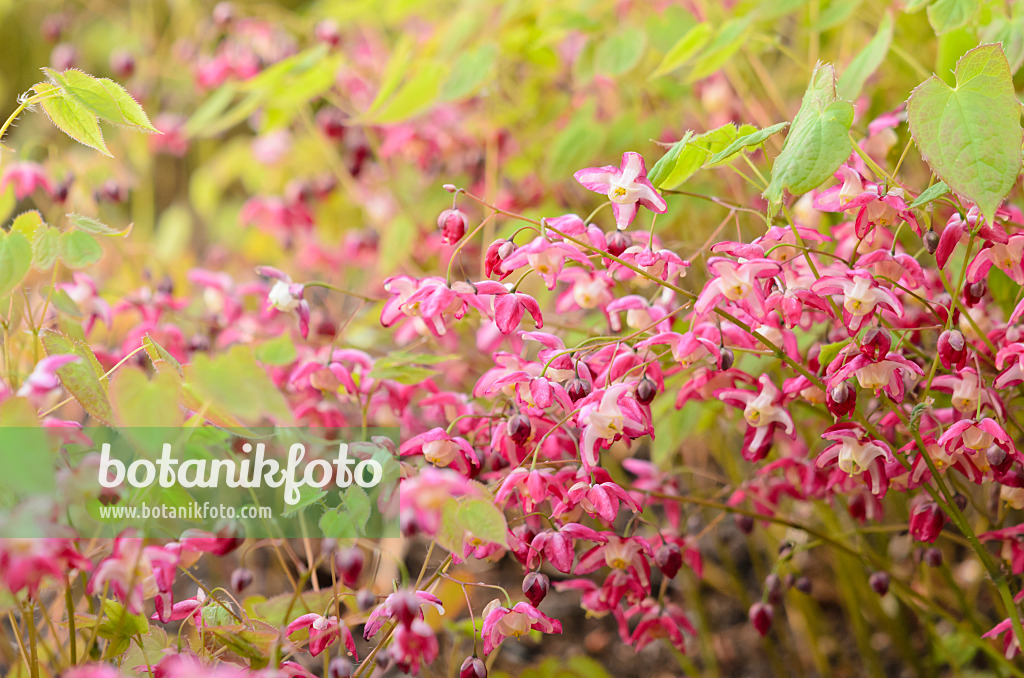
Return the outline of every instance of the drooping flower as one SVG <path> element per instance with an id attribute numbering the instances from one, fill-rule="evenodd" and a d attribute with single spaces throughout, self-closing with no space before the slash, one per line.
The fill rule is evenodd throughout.
<path id="1" fill-rule="evenodd" d="M 488 655 L 508 637 L 520 637 L 533 629 L 549 634 L 562 634 L 561 622 L 546 615 L 527 602 L 520 602 L 510 608 L 501 606 L 498 600 L 494 600 L 483 610 L 484 618 L 482 630 L 483 646 L 483 654 Z"/>
<path id="2" fill-rule="evenodd" d="M 612 207 L 618 229 L 623 230 L 629 226 L 636 216 L 638 203 L 656 213 L 666 213 L 667 204 L 648 179 L 643 158 L 638 152 L 625 152 L 619 167 L 607 166 L 582 169 L 574 173 L 574 178 L 587 189 L 607 196 L 612 203 Z"/>
<path id="3" fill-rule="evenodd" d="M 267 266 L 261 266 L 256 269 L 256 274 L 276 280 L 268 293 L 266 301 L 267 308 L 284 313 L 295 313 L 299 319 L 300 329 L 303 338 L 307 338 L 309 333 L 310 308 L 308 302 L 303 297 L 305 287 L 301 284 L 293 282 L 287 274 L 275 268 Z"/>
<path id="4" fill-rule="evenodd" d="M 308 649 L 311 655 L 316 656 L 322 652 L 339 637 L 343 637 L 344 643 L 349 653 L 356 657 L 356 648 L 353 636 L 345 624 L 339 621 L 337 616 L 325 617 L 316 613 L 310 613 L 299 616 L 285 628 L 285 635 L 289 636 L 301 629 L 308 629 L 309 633 Z"/>
<path id="5" fill-rule="evenodd" d="M 727 404 L 743 408 L 744 418 L 748 426 L 744 441 L 743 456 L 750 461 L 756 461 L 765 457 L 771 447 L 775 431 L 781 429 L 788 435 L 793 436 L 795 432 L 793 420 L 783 404 L 784 396 L 774 384 L 766 373 L 758 379 L 759 387 L 756 392 L 744 389 L 723 389 L 716 392 L 715 396 Z"/>
<path id="6" fill-rule="evenodd" d="M 644 417 L 640 410 L 640 405 L 627 393 L 632 389 L 632 385 L 627 383 L 618 383 L 602 391 L 595 391 L 582 402 L 578 419 L 583 431 L 580 450 L 583 467 L 588 470 L 598 465 L 598 447 L 606 447 L 621 436 L 637 437 L 649 428 L 644 422 Z"/>
<path id="7" fill-rule="evenodd" d="M 824 276 L 812 284 L 811 289 L 814 293 L 832 295 L 842 295 L 842 310 L 844 323 L 851 333 L 857 332 L 881 309 L 886 309 L 903 318 L 903 305 L 892 292 L 880 286 L 869 271 L 860 269 L 847 271 L 841 276 Z"/>
<path id="8" fill-rule="evenodd" d="M 822 434 L 823 439 L 834 441 L 832 445 L 826 448 L 817 458 L 815 464 L 819 469 L 837 463 L 841 471 L 852 476 L 861 474 L 867 470 L 870 491 L 877 496 L 883 497 L 888 487 L 888 479 L 885 469 L 885 462 L 893 459 L 891 449 L 884 441 L 863 437 L 854 424 L 840 424 L 832 427 Z"/>

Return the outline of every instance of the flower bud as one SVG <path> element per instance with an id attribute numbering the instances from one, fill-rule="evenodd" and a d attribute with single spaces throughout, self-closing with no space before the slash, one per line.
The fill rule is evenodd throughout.
<path id="1" fill-rule="evenodd" d="M 632 237 L 624 231 L 616 231 L 606 236 L 607 249 L 608 253 L 617 257 L 623 253 L 626 249 L 632 245 Z"/>
<path id="2" fill-rule="evenodd" d="M 667 578 L 673 579 L 681 568 L 683 560 L 681 551 L 678 545 L 671 543 L 667 543 L 659 547 L 655 553 L 655 563 Z"/>
<path id="3" fill-rule="evenodd" d="M 774 611 L 772 607 L 762 602 L 757 602 L 749 609 L 749 619 L 753 626 L 762 637 L 766 636 L 771 627 L 774 615 Z"/>
<path id="4" fill-rule="evenodd" d="M 964 290 L 965 301 L 968 307 L 972 307 L 981 301 L 987 291 L 987 285 L 985 280 L 978 280 L 977 282 L 966 284 Z"/>
<path id="5" fill-rule="evenodd" d="M 510 439 L 518 445 L 523 445 L 529 438 L 532 432 L 532 423 L 529 417 L 521 413 L 517 413 L 508 419 L 506 426 L 507 433 Z"/>
<path id="6" fill-rule="evenodd" d="M 444 184 L 442 187 L 444 190 L 450 193 L 454 193 L 457 189 L 457 187 L 453 184 Z"/>
<path id="7" fill-rule="evenodd" d="M 314 36 L 317 41 L 325 44 L 332 48 L 336 47 L 340 44 L 341 38 L 340 30 L 337 22 L 334 19 L 328 18 L 318 22 L 314 28 Z"/>
<path id="8" fill-rule="evenodd" d="M 916 505 L 910 514 L 909 527 L 911 536 L 918 541 L 930 543 L 935 541 L 948 519 L 935 501 L 926 501 Z"/>
<path id="9" fill-rule="evenodd" d="M 745 514 L 736 514 L 734 520 L 737 527 L 743 534 L 749 535 L 753 530 L 755 522 L 753 517 Z"/>
<path id="10" fill-rule="evenodd" d="M 967 505 L 967 498 L 962 494 L 958 492 L 953 496 L 954 503 L 961 512 L 965 510 Z"/>
<path id="11" fill-rule="evenodd" d="M 645 376 L 638 384 L 636 390 L 636 400 L 642 404 L 648 404 L 653 401 L 654 398 L 657 393 L 657 386 L 653 381 Z"/>
<path id="12" fill-rule="evenodd" d="M 475 656 L 471 656 L 466 658 L 460 669 L 459 678 L 486 678 L 487 674 L 487 669 L 485 664 L 482 660 Z"/>
<path id="13" fill-rule="evenodd" d="M 443 237 L 444 244 L 453 244 L 458 242 L 465 235 L 467 220 L 466 215 L 458 209 L 450 209 L 442 211 L 438 218 L 437 223 Z"/>
<path id="14" fill-rule="evenodd" d="M 340 141 L 344 136 L 346 131 L 344 114 L 338 109 L 333 107 L 326 107 L 317 112 L 316 117 L 316 123 L 319 130 L 324 136 L 333 141 Z"/>
<path id="15" fill-rule="evenodd" d="M 230 585 L 233 591 L 237 594 L 241 593 L 253 583 L 253 574 L 250 570 L 243 568 L 237 568 L 231 573 L 230 580 Z"/>
<path id="16" fill-rule="evenodd" d="M 722 371 L 726 371 L 732 368 L 735 362 L 735 356 L 733 351 L 728 347 L 722 347 L 720 350 L 720 368 Z"/>
<path id="17" fill-rule="evenodd" d="M 800 576 L 794 583 L 794 588 L 807 596 L 811 593 L 813 586 L 811 580 L 805 576 Z"/>
<path id="18" fill-rule="evenodd" d="M 567 393 L 570 399 L 575 402 L 585 397 L 591 393 L 592 387 L 590 383 L 577 377 L 570 381 L 566 388 Z"/>
<path id="19" fill-rule="evenodd" d="M 337 551 L 334 557 L 335 564 L 342 581 L 346 586 L 351 587 L 355 585 L 358 581 L 363 569 L 365 561 L 363 553 L 357 546 Z"/>
<path id="20" fill-rule="evenodd" d="M 220 28 L 224 28 L 234 19 L 235 13 L 234 6 L 229 2 L 220 2 L 213 8 L 212 16 L 214 24 Z"/>
<path id="21" fill-rule="evenodd" d="M 838 383 L 835 387 L 826 390 L 826 404 L 827 408 L 832 415 L 838 418 L 845 416 L 855 409 L 857 400 L 857 393 L 855 388 L 851 386 L 845 381 Z"/>
<path id="22" fill-rule="evenodd" d="M 873 328 L 864 335 L 860 344 L 860 349 L 862 353 L 874 362 L 878 362 L 885 358 L 891 347 L 891 336 L 887 330 L 883 328 Z"/>
<path id="23" fill-rule="evenodd" d="M 376 604 L 376 597 L 370 589 L 360 589 L 356 595 L 356 603 L 359 610 L 364 611 L 368 610 Z"/>
<path id="24" fill-rule="evenodd" d="M 1013 458 L 1004 450 L 998 446 L 992 445 L 986 452 L 986 459 L 989 465 L 997 474 L 1001 475 L 1005 473 L 1013 463 Z"/>
<path id="25" fill-rule="evenodd" d="M 50 63 L 54 70 L 61 72 L 73 68 L 76 64 L 78 60 L 78 51 L 75 46 L 68 43 L 60 43 L 55 46 L 51 52 L 50 59 Z"/>
<path id="26" fill-rule="evenodd" d="M 113 73 L 116 77 L 123 80 L 132 76 L 135 70 L 135 60 L 133 56 L 129 51 L 122 49 L 118 49 L 111 54 L 110 59 L 110 66 Z"/>
<path id="27" fill-rule="evenodd" d="M 550 584 L 550 580 L 548 576 L 540 573 L 531 572 L 524 578 L 522 586 L 522 591 L 531 604 L 536 608 L 544 600 L 549 590 Z"/>
<path id="28" fill-rule="evenodd" d="M 967 358 L 966 341 L 962 333 L 959 330 L 953 329 L 942 332 L 939 337 L 937 345 L 940 360 L 944 368 L 949 369 L 962 370 L 966 366 Z"/>
<path id="29" fill-rule="evenodd" d="M 333 658 L 328 667 L 328 678 L 351 678 L 354 672 L 354 666 L 352 662 L 346 658 L 341 656 Z"/>
<path id="30" fill-rule="evenodd" d="M 931 547 L 926 549 L 923 555 L 923 560 L 929 567 L 938 567 L 942 565 L 943 559 L 942 551 L 935 547 Z"/>
<path id="31" fill-rule="evenodd" d="M 890 579 L 888 573 L 880 571 L 872 574 L 869 579 L 869 584 L 873 591 L 880 596 L 886 595 L 889 589 Z"/>
<path id="32" fill-rule="evenodd" d="M 922 239 L 925 247 L 929 253 L 934 255 L 939 245 L 940 237 L 933 229 L 929 229 L 924 235 Z"/>
<path id="33" fill-rule="evenodd" d="M 765 578 L 765 587 L 766 597 L 769 604 L 774 606 L 780 604 L 782 599 L 782 583 L 777 574 L 771 573 Z"/>

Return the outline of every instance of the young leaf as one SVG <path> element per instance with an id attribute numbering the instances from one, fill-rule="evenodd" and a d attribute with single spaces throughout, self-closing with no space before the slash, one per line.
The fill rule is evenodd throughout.
<path id="1" fill-rule="evenodd" d="M 687 76 L 685 83 L 691 84 L 712 74 L 725 64 L 731 56 L 737 52 L 746 42 L 745 35 L 753 20 L 754 14 L 748 14 L 747 16 L 730 20 L 721 26 L 714 38 L 701 52 L 700 56 Z"/>
<path id="2" fill-rule="evenodd" d="M 689 136 L 680 141 L 668 153 L 672 154 L 678 146 L 674 156 L 665 166 L 666 176 L 662 178 L 659 171 L 658 182 L 652 181 L 656 187 L 668 190 L 674 189 L 686 181 L 704 165 L 711 156 L 726 148 L 739 138 L 757 132 L 753 125 L 744 125 L 738 128 L 731 122 L 720 127 L 697 136 Z"/>
<path id="3" fill-rule="evenodd" d="M 33 267 L 40 271 L 46 271 L 52 268 L 57 259 L 59 246 L 59 230 L 45 224 L 40 224 L 36 229 L 32 237 Z"/>
<path id="4" fill-rule="evenodd" d="M 671 148 L 658 160 L 648 173 L 648 178 L 654 186 L 660 187 L 662 182 L 668 177 L 674 167 L 680 153 L 687 144 L 694 134 L 691 130 L 688 130 L 681 139 L 671 146 Z"/>
<path id="5" fill-rule="evenodd" d="M 913 208 L 922 206 L 944 195 L 950 191 L 948 187 L 944 182 L 938 181 L 919 195 L 909 206 Z"/>
<path id="6" fill-rule="evenodd" d="M 795 194 L 802 194 L 815 188 L 832 176 L 841 163 L 848 158 L 851 151 L 849 132 L 854 113 L 853 105 L 836 97 L 834 67 L 818 63 L 781 152 L 774 162 L 770 183 L 763 195 L 773 207 L 781 204 L 784 188 Z"/>
<path id="7" fill-rule="evenodd" d="M 893 35 L 893 24 L 892 15 L 887 12 L 883 17 L 876 34 L 863 50 L 857 54 L 839 78 L 836 86 L 838 97 L 849 100 L 854 100 L 858 97 L 865 82 L 878 68 L 884 60 L 890 48 Z"/>
<path id="8" fill-rule="evenodd" d="M 958 62 L 955 71 L 956 87 L 952 88 L 933 75 L 914 90 L 908 102 L 908 123 L 915 143 L 932 170 L 952 191 L 977 204 L 987 222 L 991 224 L 996 209 L 1016 182 L 1022 161 L 1021 148 L 1024 135 L 1020 123 L 1021 108 L 1015 93 L 1009 65 L 999 45 L 983 45 L 968 52 Z"/>
<path id="9" fill-rule="evenodd" d="M 102 249 L 96 240 L 91 235 L 78 231 L 68 231 L 61 234 L 59 241 L 59 252 L 61 261 L 71 269 L 79 269 L 84 268 L 100 260 L 103 254 Z"/>
<path id="10" fill-rule="evenodd" d="M 97 372 L 99 365 L 91 348 L 83 342 L 71 339 L 53 330 L 44 330 L 40 336 L 47 356 L 70 354 L 78 355 L 81 359 L 63 366 L 56 370 L 56 374 L 64 387 L 79 403 L 85 411 L 106 425 L 113 425 L 114 415 L 108 399 L 106 386 Z"/>
<path id="11" fill-rule="evenodd" d="M 634 28 L 622 30 L 617 30 L 596 47 L 594 55 L 594 71 L 610 76 L 617 76 L 628 72 L 633 69 L 642 57 L 646 48 L 646 34 L 641 29 Z"/>
<path id="12" fill-rule="evenodd" d="M 82 232 L 95 235 L 118 235 L 125 236 L 131 231 L 132 225 L 121 230 L 117 230 L 95 219 L 78 214 L 71 213 L 67 215 L 70 222 L 75 229 Z"/>
<path id="13" fill-rule="evenodd" d="M 926 9 L 929 22 L 936 33 L 940 35 L 965 26 L 974 16 L 980 7 L 980 3 L 976 0 L 937 0 Z"/>
<path id="14" fill-rule="evenodd" d="M 109 157 L 113 157 L 103 139 L 97 116 L 52 84 L 46 83 L 39 83 L 32 88 L 39 94 L 51 94 L 40 102 L 40 106 L 55 126 L 76 141 L 99 151 Z"/>
<path id="15" fill-rule="evenodd" d="M 109 79 L 99 79 L 78 70 L 71 69 L 60 73 L 50 68 L 42 68 L 43 72 L 50 78 L 51 82 L 62 90 L 67 96 L 98 117 L 109 122 L 146 132 L 159 132 L 152 125 L 142 108 L 123 87 Z"/>
<path id="16" fill-rule="evenodd" d="M 32 248 L 27 238 L 21 232 L 12 232 L 0 238 L 0 298 L 5 298 L 14 291 L 28 273 L 33 257 Z"/>
<path id="17" fill-rule="evenodd" d="M 759 145 L 770 137 L 786 128 L 790 124 L 787 122 L 782 122 L 754 132 L 741 136 L 724 149 L 711 156 L 705 163 L 704 167 L 712 167 L 727 161 L 738 152 L 746 148 Z"/>
<path id="18" fill-rule="evenodd" d="M 658 67 L 650 74 L 649 79 L 654 79 L 672 72 L 689 62 L 711 39 L 713 32 L 713 26 L 706 21 L 695 25 L 686 32 L 665 55 Z"/>

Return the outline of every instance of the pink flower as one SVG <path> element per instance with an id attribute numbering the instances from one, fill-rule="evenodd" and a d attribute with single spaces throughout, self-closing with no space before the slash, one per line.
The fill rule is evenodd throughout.
<path id="1" fill-rule="evenodd" d="M 920 236 L 920 226 L 905 200 L 903 190 L 898 187 L 891 188 L 884 195 L 880 185 L 864 181 L 863 177 L 855 170 L 846 165 L 841 165 L 836 173 L 836 177 L 842 180 L 842 184 L 825 190 L 814 199 L 814 208 L 824 211 L 846 211 L 856 209 L 855 234 L 862 239 L 873 226 L 892 226 L 901 221 L 905 222 Z"/>
<path id="2" fill-rule="evenodd" d="M 995 447 L 1001 450 L 1010 458 L 1016 458 L 1018 455 L 1012 440 L 1003 428 L 992 418 L 986 417 L 977 422 L 972 419 L 961 419 L 950 426 L 939 438 L 937 442 L 950 454 L 960 451 L 970 456 L 983 470 L 989 465 L 984 460 L 989 449 Z"/>
<path id="3" fill-rule="evenodd" d="M 554 242 L 543 236 L 539 236 L 530 243 L 517 248 L 500 265 L 503 275 L 526 265 L 531 266 L 534 271 L 543 278 L 549 290 L 553 290 L 567 260 L 571 260 L 588 269 L 594 268 L 589 260 L 579 249 L 570 244 L 562 242 Z"/>
<path id="4" fill-rule="evenodd" d="M 115 541 L 112 555 L 101 562 L 96 568 L 87 588 L 89 595 L 99 594 L 107 590 L 122 601 L 132 614 L 141 613 L 143 600 L 154 596 L 158 618 L 166 622 L 171 614 L 172 588 L 180 554 L 170 546 L 144 546 L 144 541 L 138 537 L 120 536 Z"/>
<path id="5" fill-rule="evenodd" d="M 684 653 L 686 644 L 682 631 L 696 637 L 696 630 L 681 608 L 673 604 L 659 605 L 653 599 L 649 598 L 628 609 L 625 613 L 626 618 L 643 611 L 641 619 L 628 638 L 628 642 L 633 645 L 635 651 L 639 652 L 652 642 L 659 639 L 666 638 L 675 648 Z"/>
<path id="6" fill-rule="evenodd" d="M 479 467 L 480 463 L 471 445 L 464 438 L 451 436 L 442 428 L 438 427 L 413 437 L 402 444 L 399 451 L 401 456 L 421 455 L 429 462 L 439 467 L 452 466 L 468 474 L 470 466 Z"/>
<path id="7" fill-rule="evenodd" d="M 43 188 L 51 198 L 54 194 L 54 186 L 43 167 L 37 163 L 24 161 L 9 164 L 4 170 L 0 180 L 0 192 L 5 191 L 12 183 L 16 199 L 21 200 L 29 196 L 38 188 Z"/>
<path id="8" fill-rule="evenodd" d="M 895 352 L 890 352 L 882 360 L 874 361 L 867 355 L 860 353 L 847 362 L 835 361 L 826 369 L 829 379 L 827 383 L 829 389 L 834 389 L 852 375 L 856 376 L 861 387 L 876 391 L 883 390 L 891 400 L 898 403 L 902 402 L 905 396 L 906 378 L 921 377 L 924 369 Z"/>
<path id="9" fill-rule="evenodd" d="M 487 655 L 500 645 L 506 637 L 519 637 L 534 629 L 549 634 L 562 634 L 562 627 L 560 622 L 542 613 L 535 607 L 526 602 L 519 602 L 511 608 L 503 607 L 495 600 L 485 608 L 482 631 L 483 643 L 483 655 Z"/>
<path id="10" fill-rule="evenodd" d="M 727 404 L 744 408 L 744 418 L 748 426 L 744 441 L 743 456 L 750 461 L 756 461 L 765 457 L 771 447 L 775 431 L 781 428 L 786 434 L 792 437 L 795 433 L 794 423 L 790 415 L 783 405 L 784 396 L 774 384 L 767 374 L 762 374 L 759 380 L 759 388 L 756 392 L 743 389 L 723 389 L 716 392 L 715 396 Z"/>
<path id="11" fill-rule="evenodd" d="M 967 280 L 972 283 L 985 278 L 993 265 L 1002 271 L 1015 282 L 1019 285 L 1024 285 L 1024 267 L 1022 267 L 1022 258 L 1024 258 L 1024 234 L 1015 234 L 1008 237 L 1007 243 L 990 242 L 977 254 L 967 268 Z"/>
<path id="12" fill-rule="evenodd" d="M 585 481 L 581 481 L 571 486 L 562 501 L 553 508 L 552 513 L 556 517 L 574 508 L 578 505 L 591 517 L 598 518 L 609 524 L 613 523 L 618 514 L 621 504 L 625 504 L 635 513 L 640 512 L 640 507 L 624 489 L 614 482 L 605 482 L 592 484 Z"/>
<path id="13" fill-rule="evenodd" d="M 482 281 L 476 284 L 478 294 L 484 296 L 494 296 L 494 319 L 497 326 L 503 334 L 509 334 L 517 328 L 523 316 L 528 312 L 532 317 L 537 328 L 543 327 L 543 321 L 539 305 L 534 298 L 523 293 L 514 292 L 503 284 L 492 281 Z"/>
<path id="14" fill-rule="evenodd" d="M 1016 636 L 1011 619 L 1007 618 L 998 624 L 989 631 L 982 635 L 983 638 L 998 637 L 1003 635 L 1003 648 L 1004 656 L 1009 660 L 1013 660 L 1020 652 L 1020 646 Z"/>
<path id="15" fill-rule="evenodd" d="M 80 360 L 77 355 L 68 354 L 64 355 L 54 355 L 46 357 L 38 362 L 32 372 L 26 379 L 16 394 L 23 397 L 34 397 L 45 396 L 51 391 L 60 387 L 60 381 L 56 373 L 61 367 Z"/>
<path id="16" fill-rule="evenodd" d="M 574 174 L 574 178 L 587 189 L 602 194 L 606 194 L 612 203 L 612 207 L 618 229 L 623 230 L 629 226 L 637 214 L 637 202 L 655 213 L 665 213 L 668 205 L 647 178 L 645 165 L 642 156 L 635 152 L 625 152 L 622 157 L 620 167 L 609 166 L 581 169 Z"/>
<path id="17" fill-rule="evenodd" d="M 724 299 L 738 304 L 752 316 L 763 320 L 765 313 L 765 293 L 764 284 L 760 280 L 781 274 L 781 267 L 777 262 L 766 259 L 756 259 L 740 263 L 727 259 L 714 257 L 709 262 L 709 266 L 714 276 L 706 283 L 695 304 L 694 311 L 703 316 Z"/>
<path id="18" fill-rule="evenodd" d="M 437 658 L 439 651 L 439 644 L 434 630 L 422 619 L 416 619 L 409 625 L 399 625 L 396 629 L 393 636 L 393 642 L 389 651 L 390 656 L 402 673 L 418 675 L 421 664 L 431 664 Z"/>
<path id="19" fill-rule="evenodd" d="M 72 539 L 57 537 L 45 538 L 5 538 L 0 541 L 0 579 L 8 590 L 16 594 L 25 588 L 34 598 L 44 578 L 50 577 L 62 583 L 71 570 L 76 569 L 82 572 L 86 572 L 92 569 L 92 563 L 77 551 Z"/>
<path id="20" fill-rule="evenodd" d="M 285 635 L 290 636 L 296 631 L 302 629 L 309 629 L 309 639 L 308 648 L 311 655 L 317 656 L 338 638 L 343 636 L 346 648 L 350 654 L 357 657 L 354 639 L 349 629 L 334 616 L 328 618 L 315 613 L 308 613 L 297 618 L 288 625 L 285 630 Z"/>
<path id="21" fill-rule="evenodd" d="M 888 478 L 886 474 L 884 462 L 893 460 L 891 449 L 884 441 L 862 438 L 852 424 L 840 424 L 829 428 L 821 437 L 833 441 L 833 445 L 826 448 L 816 459 L 815 465 L 820 469 L 837 462 L 841 471 L 852 476 L 868 471 L 870 489 L 873 494 L 880 497 L 884 495 L 888 487 Z"/>
<path id="22" fill-rule="evenodd" d="M 381 605 L 374 609 L 367 620 L 363 634 L 364 639 L 368 640 L 375 635 L 387 620 L 394 619 L 400 624 L 407 627 L 411 626 L 415 620 L 423 618 L 422 605 L 432 605 L 440 614 L 444 614 L 444 609 L 439 598 L 426 591 L 412 591 L 403 589 L 390 594 Z"/>
<path id="23" fill-rule="evenodd" d="M 304 288 L 303 284 L 293 283 L 288 275 L 277 269 L 267 266 L 262 266 L 255 269 L 258 275 L 271 278 L 275 281 L 267 296 L 266 303 L 268 308 L 282 313 L 295 313 L 299 319 L 300 329 L 303 338 L 307 338 L 309 333 L 310 308 L 307 301 L 303 300 Z"/>
<path id="24" fill-rule="evenodd" d="M 903 306 L 893 293 L 879 286 L 870 272 L 865 270 L 851 270 L 845 272 L 843 276 L 824 276 L 812 284 L 811 291 L 820 294 L 838 294 L 843 296 L 842 305 L 844 323 L 851 333 L 857 332 L 872 318 L 876 311 L 884 308 L 903 318 Z"/>
<path id="25" fill-rule="evenodd" d="M 638 437 L 646 431 L 645 419 L 636 400 L 628 394 L 632 388 L 632 384 L 618 383 L 602 391 L 595 391 L 582 402 L 578 419 L 583 431 L 580 450 L 583 467 L 588 471 L 598 465 L 598 447 L 606 447 L 621 436 Z"/>

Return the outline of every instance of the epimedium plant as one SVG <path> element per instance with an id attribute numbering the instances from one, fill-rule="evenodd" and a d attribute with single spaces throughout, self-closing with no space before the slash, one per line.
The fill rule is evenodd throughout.
<path id="1" fill-rule="evenodd" d="M 1022 476 L 1021 429 L 1015 415 L 1024 364 L 1018 321 L 1024 311 L 1024 216 L 1008 197 L 1020 174 L 1022 135 L 1011 64 L 999 44 L 982 44 L 960 58 L 952 87 L 932 76 L 911 93 L 908 103 L 858 129 L 854 98 L 878 63 L 870 45 L 838 79 L 832 65 L 817 65 L 793 121 L 759 127 L 730 125 L 682 136 L 648 172 L 642 153 L 622 148 L 621 163 L 578 169 L 573 176 L 592 200 L 588 215 L 532 216 L 449 183 L 452 205 L 437 217 L 438 270 L 411 270 L 358 290 L 304 277 L 310 261 L 341 265 L 325 251 L 295 247 L 314 223 L 312 204 L 332 199 L 330 183 L 297 186 L 286 198 L 257 197 L 244 206 L 242 219 L 278 234 L 293 260 L 268 262 L 240 281 L 213 267 L 191 269 L 192 301 L 161 282 L 111 307 L 89 274 L 104 255 L 96 237 L 129 233 L 75 213 L 61 231 L 32 211 L 16 217 L 0 246 L 0 297 L 11 300 L 4 316 L 4 385 L 0 424 L 88 433 L 81 420 L 127 426 L 402 425 L 402 532 L 429 545 L 414 569 L 380 585 L 393 554 L 370 539 L 244 543 L 231 532 L 146 541 L 126 534 L 111 543 L 88 543 L 60 530 L 52 518 L 78 499 L 74 467 L 53 469 L 4 450 L 6 484 L 30 484 L 50 499 L 40 520 L 50 539 L 0 541 L 0 578 L 8 591 L 6 665 L 24 675 L 369 675 L 393 665 L 407 673 L 430 673 L 449 648 L 461 677 L 492 673 L 506 643 L 526 635 L 548 642 L 572 629 L 551 604 L 555 597 L 612 622 L 620 640 L 638 650 L 666 642 L 689 672 L 715 627 L 702 612 L 700 586 L 684 586 L 723 559 L 706 545 L 726 515 L 751 538 L 778 542 L 746 606 L 750 624 L 771 648 L 788 644 L 781 620 L 801 625 L 819 673 L 829 672 L 811 595 L 838 587 L 864 661 L 881 674 L 860 608 L 899 638 L 907 619 L 924 628 L 942 652 L 923 661 L 909 645 L 898 650 L 907 661 L 962 667 L 976 656 L 997 675 L 1019 675 Z M 318 91 L 327 50 L 249 59 L 240 39 L 201 66 L 206 87 L 235 76 L 250 84 L 221 90 L 197 119 L 227 127 L 268 106 L 270 120 L 297 116 L 326 140 L 349 133 L 332 113 L 306 118 L 265 94 L 301 82 Z M 108 154 L 98 121 L 153 132 L 145 113 L 119 85 L 72 70 L 48 70 L 4 126 L 36 104 L 70 137 Z M 717 170 L 739 178 L 746 203 L 699 195 L 728 213 L 704 247 L 685 258 L 659 230 L 694 179 Z M 688 434 L 671 409 L 712 418 L 727 447 L 706 470 L 678 466 L 654 449 Z M 379 325 L 402 351 L 380 356 L 348 345 L 329 306 L 331 292 L 356 311 L 380 303 Z M 667 54 L 659 70 L 671 72 L 716 37 L 703 21 Z M 282 579 L 253 595 L 259 554 L 276 559 Z M 941 32 L 963 24 L 945 1 L 929 5 L 927 19 Z M 241 551 L 248 558 L 222 582 L 201 573 Z M 350 264 L 380 256 L 368 242 L 350 242 L 342 253 Z M 270 164 L 290 146 L 273 136 L 252 152 Z M 602 50 L 604 66 L 632 59 L 627 39 Z M 837 559 L 834 579 L 813 573 L 813 557 L 824 552 Z M 480 564 L 509 563 L 522 575 L 514 587 Z M 45 175 L 22 165 L 7 181 L 46 182 Z M 337 26 L 317 24 L 317 40 L 336 48 Z M 907 131 L 911 137 L 894 165 L 887 150 Z M 756 224 L 754 239 L 741 237 L 740 216 Z M 785 132 L 781 151 L 770 160 L 766 144 Z M 230 6 L 218 6 L 215 21 L 231 25 Z M 368 111 L 398 106 L 380 94 Z M 354 182 L 359 171 L 342 167 L 335 178 Z M 737 41 L 749 23 L 720 34 Z M 944 636 L 969 649 L 955 657 Z M 878 35 L 892 40 L 888 17 Z M 27 519 L 14 506 L 7 521 Z M 734 222 L 736 240 L 721 235 Z"/>

